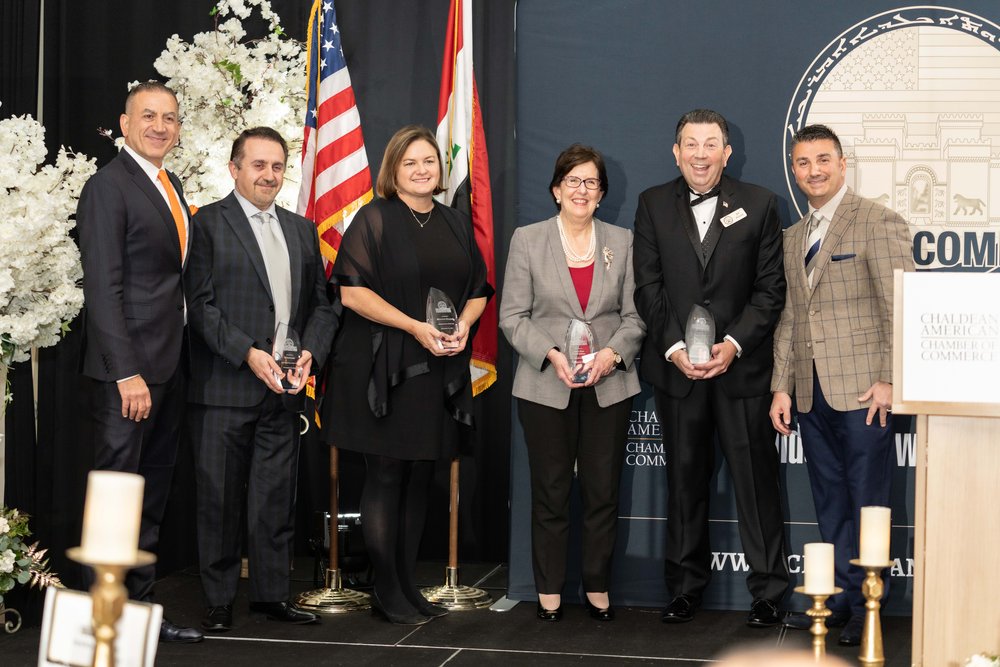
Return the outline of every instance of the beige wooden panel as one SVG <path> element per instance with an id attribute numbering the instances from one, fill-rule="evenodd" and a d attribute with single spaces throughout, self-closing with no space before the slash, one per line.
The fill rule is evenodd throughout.
<path id="1" fill-rule="evenodd" d="M 914 600 L 914 664 L 930 667 L 958 667 L 973 653 L 1000 650 L 1000 420 L 985 418 L 932 416 L 926 419 L 926 440 L 919 436 L 917 441 L 925 444 L 925 487 L 917 501 L 917 540 L 923 551 L 915 553 L 918 572 Z M 922 485 L 918 480 L 918 494 Z"/>

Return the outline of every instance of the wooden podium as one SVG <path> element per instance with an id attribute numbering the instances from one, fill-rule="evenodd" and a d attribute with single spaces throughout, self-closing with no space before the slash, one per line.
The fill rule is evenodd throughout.
<path id="1" fill-rule="evenodd" d="M 912 665 L 922 667 L 959 667 L 974 653 L 1000 653 L 1000 274 L 935 272 L 909 273 L 895 272 L 893 412 L 917 415 L 917 450 L 915 503 Z"/>

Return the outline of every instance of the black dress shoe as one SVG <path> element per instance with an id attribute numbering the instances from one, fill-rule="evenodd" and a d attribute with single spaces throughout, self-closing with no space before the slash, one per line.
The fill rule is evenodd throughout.
<path id="1" fill-rule="evenodd" d="M 790 612 L 785 615 L 783 622 L 784 627 L 792 629 L 805 630 L 809 630 L 812 625 L 812 618 L 805 613 L 797 612 Z M 833 611 L 826 621 L 826 627 L 831 628 L 842 627 L 846 624 L 850 617 L 850 613 Z"/>
<path id="2" fill-rule="evenodd" d="M 599 621 L 613 621 L 615 618 L 615 609 L 609 605 L 607 608 L 599 608 L 591 603 L 589 599 L 585 597 L 584 601 L 590 617 Z"/>
<path id="3" fill-rule="evenodd" d="M 691 596 L 682 594 L 675 597 L 663 611 L 661 617 L 661 621 L 665 623 L 684 623 L 693 620 L 695 610 L 697 605 L 695 601 Z"/>
<path id="4" fill-rule="evenodd" d="M 552 610 L 545 609 L 540 602 L 538 602 L 536 612 L 537 618 L 544 621 L 551 622 L 556 622 L 561 620 L 562 616 L 562 612 L 561 605 L 559 608 Z"/>
<path id="5" fill-rule="evenodd" d="M 211 632 L 224 632 L 232 629 L 232 605 L 222 605 L 218 606 L 209 607 L 206 614 L 201 623 L 204 630 Z"/>
<path id="6" fill-rule="evenodd" d="M 201 642 L 204 638 L 203 633 L 195 628 L 177 626 L 164 618 L 161 622 L 161 626 L 159 636 L 159 641 L 166 643 L 194 643 Z"/>
<path id="7" fill-rule="evenodd" d="M 776 604 L 769 600 L 758 598 L 752 604 L 747 620 L 747 626 L 755 628 L 765 628 L 777 626 L 781 622 L 782 614 L 778 609 Z"/>
<path id="8" fill-rule="evenodd" d="M 840 634 L 837 645 L 851 647 L 860 645 L 864 627 L 865 616 L 861 614 L 855 614 L 850 617 Z"/>
<path id="9" fill-rule="evenodd" d="M 280 602 L 250 602 L 249 606 L 251 611 L 262 613 L 266 615 L 269 619 L 294 624 L 306 624 L 318 622 L 317 614 L 299 609 L 285 601 Z"/>

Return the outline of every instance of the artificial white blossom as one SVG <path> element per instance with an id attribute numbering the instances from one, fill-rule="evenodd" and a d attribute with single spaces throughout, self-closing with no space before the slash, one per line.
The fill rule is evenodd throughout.
<path id="1" fill-rule="evenodd" d="M 965 663 L 965 667 L 1000 667 L 1000 657 L 986 654 L 977 654 L 968 659 Z"/>
<path id="2" fill-rule="evenodd" d="M 56 344 L 83 305 L 82 274 L 79 252 L 69 233 L 76 224 L 72 219 L 83 183 L 96 171 L 95 160 L 61 147 L 54 165 L 43 165 L 47 153 L 44 142 L 44 128 L 28 115 L 0 120 L 0 165 L 0 368 L 29 358 L 31 348 Z M 1 408 L 10 397 L 5 389 Z"/>
<path id="3" fill-rule="evenodd" d="M 10 529 L 9 523 L 5 517 L 0 517 L 0 535 L 6 534 Z"/>
<path id="4" fill-rule="evenodd" d="M 10 573 L 13 571 L 15 560 L 15 553 L 10 549 L 5 549 L 0 555 L 0 573 Z"/>
<path id="5" fill-rule="evenodd" d="M 267 0 L 220 0 L 214 5 L 215 30 L 196 34 L 189 43 L 176 34 L 168 39 L 165 49 L 153 64 L 177 95 L 182 119 L 181 142 L 167 157 L 167 164 L 181 179 L 188 202 L 200 206 L 222 198 L 233 189 L 233 180 L 228 170 L 228 160 L 233 140 L 245 129 L 257 126 L 271 126 L 288 141 L 289 155 L 284 186 L 277 198 L 277 205 L 294 210 L 301 174 L 300 159 L 306 103 L 306 50 L 303 43 L 289 38 L 281 28 L 280 19 Z M 269 25 L 268 35 L 248 39 L 242 20 L 249 18 L 255 8 Z"/>

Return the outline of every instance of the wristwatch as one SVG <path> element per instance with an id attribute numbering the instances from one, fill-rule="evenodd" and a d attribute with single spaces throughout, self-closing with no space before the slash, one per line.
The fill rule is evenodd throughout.
<path id="1" fill-rule="evenodd" d="M 622 364 L 622 358 L 620 354 L 613 348 L 608 347 L 613 353 L 614 357 L 613 359 L 615 367 Z"/>

